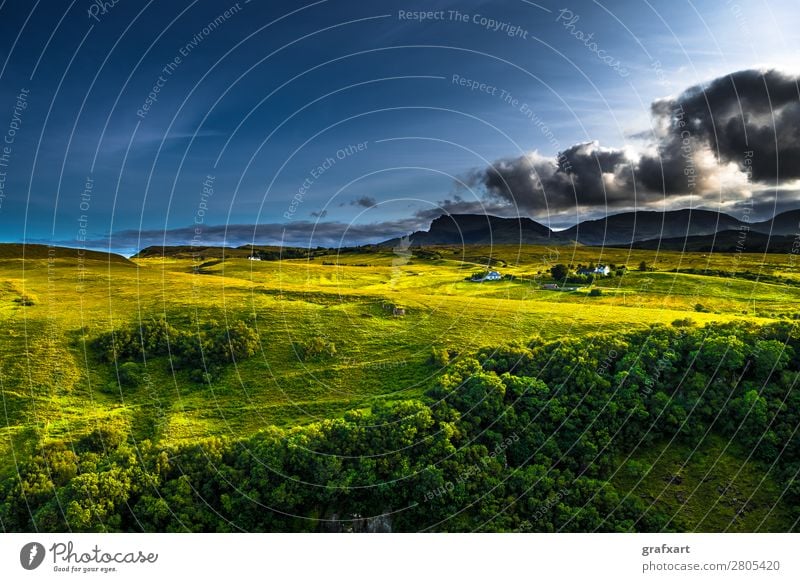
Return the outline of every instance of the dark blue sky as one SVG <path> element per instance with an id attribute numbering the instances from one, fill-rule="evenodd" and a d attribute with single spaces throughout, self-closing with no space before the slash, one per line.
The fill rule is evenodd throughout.
<path id="1" fill-rule="evenodd" d="M 176 2 L 119 0 L 113 3 L 4 0 L 0 6 L 0 158 L 0 225 L 2 240 L 110 247 L 127 252 L 153 242 L 185 243 L 192 239 L 215 243 L 276 242 L 326 245 L 384 239 L 421 226 L 443 211 L 484 211 L 505 215 L 524 214 L 556 227 L 610 211 L 649 207 L 703 206 L 741 213 L 742 204 L 754 198 L 758 214 L 793 205 L 796 195 L 796 175 L 748 176 L 744 165 L 695 134 L 692 168 L 700 176 L 697 186 L 646 192 L 616 169 L 603 168 L 603 201 L 578 191 L 572 204 L 547 189 L 569 173 L 555 171 L 556 155 L 577 143 L 596 142 L 581 150 L 594 160 L 613 150 L 629 162 L 666 144 L 650 104 L 738 71 L 776 69 L 796 76 L 798 65 L 797 8 L 792 0 L 735 1 L 629 0 L 624 1 L 362 2 L 331 0 L 305 4 L 262 0 Z M 492 186 L 492 171 L 498 164 L 533 181 L 507 191 Z M 412 12 L 434 11 L 421 23 Z"/>

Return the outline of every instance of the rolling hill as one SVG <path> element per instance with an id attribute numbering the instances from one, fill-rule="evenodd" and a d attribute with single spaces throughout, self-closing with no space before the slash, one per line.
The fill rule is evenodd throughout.
<path id="1" fill-rule="evenodd" d="M 638 211 L 610 215 L 600 219 L 584 221 L 558 234 L 589 246 L 612 245 L 627 245 L 635 242 L 663 238 L 672 238 L 713 234 L 718 231 L 735 229 L 744 224 L 737 219 L 726 214 L 713 211 L 684 209 L 675 211 L 660 212 L 656 211 Z"/>
<path id="2" fill-rule="evenodd" d="M 30 260 L 51 258 L 56 259 L 90 260 L 133 265 L 136 264 L 119 254 L 57 246 L 52 246 L 40 244 L 8 243 L 0 243 L 0 260 L 6 260 L 25 259 Z"/>
<path id="3" fill-rule="evenodd" d="M 636 249 L 686 252 L 747 253 L 790 253 L 795 243 L 793 236 L 781 235 L 770 236 L 761 232 L 738 230 L 727 230 L 712 234 L 638 241 L 628 245 L 618 245 Z"/>
<path id="4" fill-rule="evenodd" d="M 773 218 L 765 221 L 752 223 L 750 226 L 753 231 L 775 235 L 787 235 L 796 236 L 800 230 L 800 209 L 796 209 L 778 214 Z"/>

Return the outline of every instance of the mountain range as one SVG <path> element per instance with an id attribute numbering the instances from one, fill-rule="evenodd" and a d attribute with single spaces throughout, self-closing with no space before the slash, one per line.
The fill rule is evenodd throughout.
<path id="1" fill-rule="evenodd" d="M 428 230 L 411 233 L 408 237 L 411 246 L 441 245 L 540 244 L 569 244 L 576 241 L 586 246 L 632 246 L 636 248 L 661 248 L 665 250 L 713 250 L 728 250 L 741 247 L 741 252 L 785 251 L 791 247 L 795 236 L 800 234 L 800 209 L 784 212 L 769 220 L 758 222 L 743 221 L 724 213 L 707 210 L 684 210 L 670 211 L 639 211 L 614 214 L 603 218 L 583 221 L 568 229 L 555 231 L 531 219 L 523 217 L 511 218 L 471 214 L 454 214 L 441 216 L 433 220 Z M 396 238 L 382 242 L 380 246 L 397 246 L 402 239 Z"/>
<path id="2" fill-rule="evenodd" d="M 527 217 L 506 218 L 479 214 L 445 214 L 432 220 L 429 228 L 378 243 L 382 247 L 412 247 L 446 245 L 496 245 L 500 244 L 547 245 L 565 245 L 579 243 L 588 246 L 626 247 L 643 249 L 706 252 L 800 252 L 800 209 L 783 212 L 765 221 L 747 222 L 721 212 L 683 209 L 671 211 L 639 211 L 614 214 L 598 219 L 586 220 L 564 230 L 554 230 Z M 194 257 L 200 254 L 203 258 L 246 257 L 254 254 L 267 254 L 271 258 L 301 258 L 309 254 L 309 249 L 293 249 L 286 247 L 244 245 L 239 247 L 196 247 L 184 246 L 155 246 L 142 249 L 135 257 L 142 258 L 157 256 Z"/>

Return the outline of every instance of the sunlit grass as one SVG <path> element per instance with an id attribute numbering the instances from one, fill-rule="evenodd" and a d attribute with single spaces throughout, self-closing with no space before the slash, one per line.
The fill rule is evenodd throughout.
<path id="1" fill-rule="evenodd" d="M 700 324 L 748 317 L 762 321 L 794 315 L 800 296 L 800 287 L 736 278 L 736 271 L 796 278 L 783 256 L 678 254 L 579 247 L 444 248 L 426 256 L 401 257 L 389 250 L 334 253 L 311 260 L 251 261 L 240 258 L 197 262 L 187 259 L 85 260 L 81 274 L 75 256 L 21 260 L 5 251 L 0 260 L 0 315 L 5 339 L 0 346 L 0 371 L 5 407 L 0 443 L 4 473 L 12 469 L 10 447 L 20 448 L 33 437 L 66 438 L 112 421 L 130 427 L 135 438 L 177 442 L 218 434 L 245 436 L 270 424 L 291 425 L 339 415 L 348 408 L 367 407 L 376 400 L 419 396 L 435 383 L 440 371 L 430 363 L 432 347 L 452 347 L 462 352 L 537 335 L 555 339 L 597 331 L 620 331 L 690 317 Z M 114 365 L 101 364 L 86 344 L 101 333 L 162 315 L 177 326 L 220 325 L 243 319 L 258 329 L 262 350 L 255 357 L 229 368 L 209 386 L 189 381 L 186 372 L 172 373 L 167 357 L 148 362 L 149 385 L 130 390 L 118 387 Z M 628 267 L 626 275 L 596 281 L 602 295 L 589 298 L 588 287 L 571 293 L 541 290 L 553 263 L 605 262 Z M 295 346 L 313 336 L 335 342 L 336 357 L 301 363 Z M 465 279 L 489 264 L 516 279 L 473 284 Z M 668 272 L 675 268 L 731 270 L 733 278 Z M 659 270 L 638 272 L 642 260 Z M 26 294 L 34 303 L 26 307 L 18 300 Z M 405 315 L 394 316 L 394 308 L 405 309 Z"/>

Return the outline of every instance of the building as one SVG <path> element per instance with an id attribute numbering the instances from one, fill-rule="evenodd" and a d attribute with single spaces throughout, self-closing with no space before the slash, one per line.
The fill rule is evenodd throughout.
<path id="1" fill-rule="evenodd" d="M 606 265 L 598 264 L 594 271 L 596 275 L 608 276 L 611 272 L 610 266 Z"/>
<path id="2" fill-rule="evenodd" d="M 474 282 L 493 281 L 497 281 L 502 279 L 502 275 L 497 271 L 490 271 L 482 275 L 473 275 L 471 279 Z"/>
<path id="3" fill-rule="evenodd" d="M 577 270 L 577 274 L 582 275 L 592 275 L 607 276 L 610 274 L 611 270 L 609 266 L 601 264 L 599 264 L 593 268 L 581 268 Z"/>

